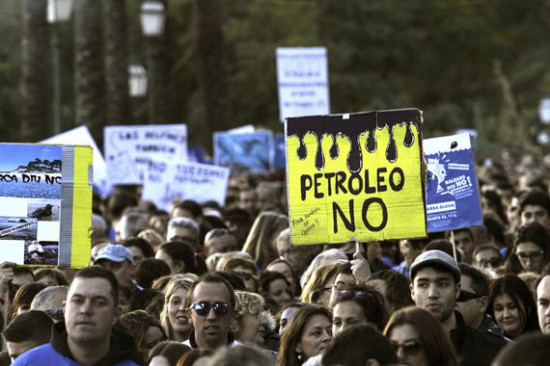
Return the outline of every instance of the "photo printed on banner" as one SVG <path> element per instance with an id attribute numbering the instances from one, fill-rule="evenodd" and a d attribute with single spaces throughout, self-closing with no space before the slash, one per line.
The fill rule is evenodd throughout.
<path id="1" fill-rule="evenodd" d="M 37 219 L 33 218 L 21 217 L 0 217 L 0 240 L 37 240 Z"/>
<path id="2" fill-rule="evenodd" d="M 27 208 L 27 217 L 35 218 L 40 221 L 60 221 L 61 204 L 61 200 L 41 199 L 37 199 L 33 200 L 29 200 Z"/>
<path id="3" fill-rule="evenodd" d="M 0 145 L 0 154 L 3 158 L 0 162 L 0 196 L 7 197 L 44 198 L 61 199 L 62 177 L 62 147 L 58 146 L 30 145 L 20 144 L 11 144 L 7 145 Z"/>
<path id="4" fill-rule="evenodd" d="M 29 265 L 57 265 L 59 256 L 59 242 L 52 242 L 32 240 L 30 241 L 25 241 L 25 245 L 24 264 Z"/>

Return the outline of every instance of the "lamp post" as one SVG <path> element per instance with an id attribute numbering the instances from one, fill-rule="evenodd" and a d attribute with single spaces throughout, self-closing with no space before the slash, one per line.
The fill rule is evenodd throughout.
<path id="1" fill-rule="evenodd" d="M 160 1 L 148 1 L 142 3 L 140 16 L 143 35 L 148 38 L 148 70 L 147 74 L 149 93 L 148 92 L 149 116 L 149 123 L 166 123 L 162 116 L 166 111 L 165 105 L 167 97 L 165 95 L 165 80 L 164 70 L 162 62 L 162 48 L 161 37 L 164 32 L 164 28 L 166 17 L 164 4 Z"/>
<path id="2" fill-rule="evenodd" d="M 140 65 L 130 65 L 129 68 L 129 93 L 131 97 L 141 97 L 145 95 L 147 90 L 147 75 L 145 69 Z"/>
<path id="3" fill-rule="evenodd" d="M 66 21 L 70 19 L 73 6 L 73 0 L 48 0 L 47 17 L 48 22 L 51 24 L 51 38 L 53 73 L 53 97 L 54 101 L 53 105 L 54 121 L 54 130 L 55 134 L 59 134 L 61 131 L 61 73 L 60 46 L 59 37 L 57 31 L 57 23 Z"/>

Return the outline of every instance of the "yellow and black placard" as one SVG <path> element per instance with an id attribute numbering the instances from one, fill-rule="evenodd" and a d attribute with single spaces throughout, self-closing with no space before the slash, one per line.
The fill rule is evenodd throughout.
<path id="1" fill-rule="evenodd" d="M 287 177 L 291 235 L 293 245 L 310 244 L 343 243 L 351 241 L 362 241 L 426 237 L 426 221 L 424 187 L 422 176 L 422 158 L 421 135 L 422 111 L 415 109 L 371 112 L 342 115 L 312 116 L 286 119 Z"/>

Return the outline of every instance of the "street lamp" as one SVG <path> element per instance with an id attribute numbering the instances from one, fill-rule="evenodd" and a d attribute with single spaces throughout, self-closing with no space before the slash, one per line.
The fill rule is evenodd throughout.
<path id="1" fill-rule="evenodd" d="M 48 0 L 47 15 L 47 19 L 51 25 L 51 38 L 53 73 L 53 94 L 54 104 L 53 108 L 54 116 L 54 130 L 55 134 L 59 134 L 61 131 L 61 72 L 60 49 L 60 45 L 56 23 L 64 22 L 70 19 L 73 5 L 73 0 Z"/>
<path id="2" fill-rule="evenodd" d="M 167 108 L 166 103 L 169 98 L 166 94 L 167 72 L 163 64 L 162 43 L 161 37 L 164 32 L 164 28 L 166 17 L 164 4 L 160 1 L 147 0 L 141 4 L 141 24 L 143 35 L 148 38 L 148 68 L 147 75 L 149 92 L 148 93 L 148 118 L 150 124 L 167 122 L 165 117 Z"/>
<path id="3" fill-rule="evenodd" d="M 165 8 L 163 3 L 159 1 L 145 1 L 141 6 L 141 25 L 143 33 L 146 37 L 157 37 L 162 35 L 164 31 L 165 17 Z"/>
<path id="4" fill-rule="evenodd" d="M 131 97 L 141 97 L 145 95 L 147 90 L 147 75 L 145 69 L 140 65 L 130 65 L 129 68 L 129 93 Z"/>
<path id="5" fill-rule="evenodd" d="M 539 116 L 541 120 L 544 124 L 550 124 L 550 97 L 545 97 L 540 101 L 539 108 Z"/>

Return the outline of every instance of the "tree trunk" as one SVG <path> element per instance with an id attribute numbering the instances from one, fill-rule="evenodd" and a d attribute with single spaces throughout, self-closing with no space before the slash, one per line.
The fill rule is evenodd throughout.
<path id="1" fill-rule="evenodd" d="M 50 74 L 48 58 L 49 50 L 49 30 L 46 18 L 46 9 L 47 1 L 24 0 L 22 3 L 23 11 L 22 69 L 22 92 L 21 141 L 26 142 L 36 142 L 47 137 L 51 134 L 50 121 L 49 97 L 50 93 L 48 78 Z"/>
<path id="2" fill-rule="evenodd" d="M 103 148 L 103 129 L 105 125 L 104 98 L 105 85 L 104 78 L 102 31 L 102 2 L 97 0 L 75 0 L 75 77 L 76 125 L 87 125 L 99 148 Z"/>
<path id="3" fill-rule="evenodd" d="M 106 122 L 108 125 L 119 124 L 131 124 L 128 83 L 128 49 L 127 42 L 126 9 L 125 0 L 104 0 L 103 5 L 104 27 L 105 33 L 104 37 L 105 45 L 106 101 Z"/>
<path id="4" fill-rule="evenodd" d="M 194 17 L 195 21 L 194 40 L 199 84 L 206 118 L 203 129 L 206 133 L 203 137 L 204 146 L 212 146 L 211 133 L 215 130 L 224 130 L 232 127 L 227 119 L 228 115 L 227 89 L 227 73 L 224 48 L 224 39 L 222 31 L 222 24 L 220 4 L 220 0 L 194 0 Z"/>

